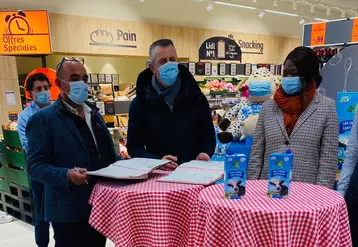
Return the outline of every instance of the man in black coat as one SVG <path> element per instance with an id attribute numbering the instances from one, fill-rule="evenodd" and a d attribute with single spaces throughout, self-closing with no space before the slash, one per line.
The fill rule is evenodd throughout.
<path id="1" fill-rule="evenodd" d="M 139 74 L 136 88 L 137 96 L 133 101 L 130 107 L 129 114 L 129 122 L 127 146 L 129 153 L 132 157 L 141 157 L 161 159 L 166 159 L 172 161 L 169 165 L 171 168 L 181 164 L 195 159 L 200 160 L 209 161 L 214 152 L 216 143 L 214 127 L 212 121 L 210 109 L 207 101 L 194 78 L 186 67 L 178 64 L 178 57 L 173 42 L 167 39 L 157 41 L 152 44 L 149 51 L 150 55 L 150 67 Z"/>

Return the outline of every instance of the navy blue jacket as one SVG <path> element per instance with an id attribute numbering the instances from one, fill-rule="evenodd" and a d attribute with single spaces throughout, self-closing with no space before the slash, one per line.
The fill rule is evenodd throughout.
<path id="1" fill-rule="evenodd" d="M 99 166 L 92 169 L 88 152 L 83 138 L 72 118 L 75 115 L 71 115 L 59 99 L 54 104 L 33 115 L 29 120 L 26 129 L 26 133 L 28 140 L 28 148 L 27 157 L 28 173 L 32 179 L 45 185 L 44 200 L 44 215 L 46 221 L 55 222 L 76 222 L 88 219 L 90 212 L 90 206 L 88 202 L 94 183 L 87 184 L 79 186 L 70 183 L 67 176 L 68 170 L 75 167 L 84 168 L 90 170 L 104 168 Z M 108 140 L 108 143 L 104 143 L 109 150 L 105 151 L 107 158 L 104 166 L 108 166 L 111 162 L 115 162 L 120 157 L 116 155 L 110 134 L 100 114 L 92 107 L 92 123 L 96 123 L 95 127 L 101 129 L 101 140 Z M 97 145 L 99 149 L 103 145 Z"/>
<path id="2" fill-rule="evenodd" d="M 175 101 L 172 112 L 168 105 L 158 95 L 152 86 L 152 73 L 149 68 L 139 74 L 137 81 L 136 90 L 137 95 L 131 104 L 129 112 L 129 120 L 127 146 L 129 153 L 132 157 L 161 158 L 166 155 L 173 155 L 178 157 L 178 163 L 181 164 L 196 159 L 197 155 L 202 152 L 206 153 L 211 157 L 214 152 L 216 143 L 215 134 L 210 109 L 206 98 L 202 93 L 197 83 L 194 78 L 186 67 L 179 65 L 179 75 L 181 82 L 181 89 Z"/>

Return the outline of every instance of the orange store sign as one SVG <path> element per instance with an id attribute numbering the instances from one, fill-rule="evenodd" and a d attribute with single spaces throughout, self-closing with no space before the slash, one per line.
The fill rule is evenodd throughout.
<path id="1" fill-rule="evenodd" d="M 36 55 L 34 54 L 42 55 L 51 54 L 51 42 L 49 30 L 49 24 L 47 11 L 0 11 L 0 33 L 1 37 L 0 44 L 0 55 Z"/>

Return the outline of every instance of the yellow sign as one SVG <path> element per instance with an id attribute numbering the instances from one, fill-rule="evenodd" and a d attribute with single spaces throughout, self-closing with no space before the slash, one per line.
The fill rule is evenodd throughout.
<path id="1" fill-rule="evenodd" d="M 324 22 L 325 23 L 320 23 L 312 24 L 311 41 L 311 46 L 316 46 L 323 45 L 325 44 L 326 30 L 326 23 Z"/>
<path id="2" fill-rule="evenodd" d="M 7 11 L 0 11 L 0 33 L 1 37 L 0 44 L 0 55 L 42 55 L 51 54 L 51 43 L 49 29 L 49 24 L 47 11 L 15 11 L 11 12 Z"/>

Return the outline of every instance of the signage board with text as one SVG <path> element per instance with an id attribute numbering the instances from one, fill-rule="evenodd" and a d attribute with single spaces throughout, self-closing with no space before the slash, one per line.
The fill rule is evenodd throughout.
<path id="1" fill-rule="evenodd" d="M 34 11 L 30 10 L 28 11 L 0 11 L 0 33 L 1 37 L 0 44 L 0 55 L 42 55 L 51 54 L 51 41 L 50 37 L 48 15 L 46 10 Z"/>
<path id="2" fill-rule="evenodd" d="M 213 37 L 204 41 L 200 47 L 199 52 L 199 60 L 222 60 L 241 61 L 242 59 L 242 54 L 241 49 L 237 43 L 232 39 L 231 39 L 224 37 Z"/>
<path id="3" fill-rule="evenodd" d="M 317 23 L 311 24 L 307 24 L 304 26 L 303 41 L 303 46 L 308 46 L 315 47 L 335 45 L 340 45 L 358 42 L 358 18 L 351 18 L 349 19 L 345 19 L 326 22 Z"/>

